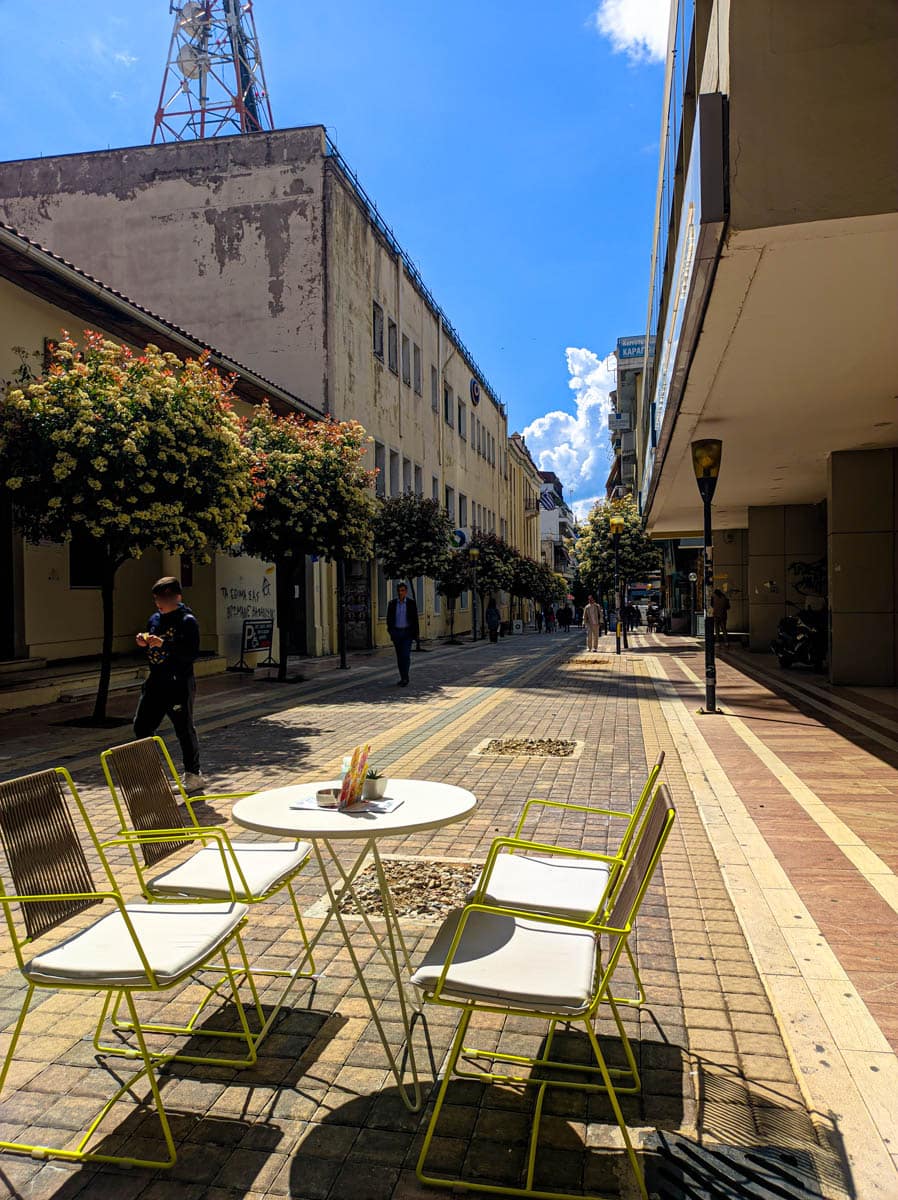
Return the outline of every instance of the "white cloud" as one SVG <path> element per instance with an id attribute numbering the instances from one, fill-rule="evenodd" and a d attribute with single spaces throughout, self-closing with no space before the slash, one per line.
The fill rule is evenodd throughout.
<path id="1" fill-rule="evenodd" d="M 609 39 L 615 52 L 624 53 L 634 62 L 663 62 L 666 56 L 670 6 L 670 0 L 601 0 L 594 17 L 596 27 L 600 33 Z"/>
<path id="2" fill-rule="evenodd" d="M 573 512 L 574 519 L 580 523 L 584 522 L 595 505 L 606 498 L 604 493 L 586 498 L 573 501 L 570 506 Z"/>
<path id="3" fill-rule="evenodd" d="M 128 67 L 133 66 L 138 60 L 137 56 L 132 55 L 126 51 L 118 51 L 113 54 L 113 61 Z"/>
<path id="4" fill-rule="evenodd" d="M 556 410 L 537 418 L 522 431 L 529 448 L 541 469 L 554 471 L 565 486 L 565 495 L 571 498 L 583 493 L 592 498 L 602 493 L 610 462 L 610 448 L 606 418 L 611 409 L 609 394 L 615 387 L 615 359 L 612 354 L 603 360 L 590 349 L 569 347 L 566 351 L 567 368 L 570 375 L 569 386 L 575 395 L 575 412 Z M 590 505 L 595 499 L 575 502 Z"/>

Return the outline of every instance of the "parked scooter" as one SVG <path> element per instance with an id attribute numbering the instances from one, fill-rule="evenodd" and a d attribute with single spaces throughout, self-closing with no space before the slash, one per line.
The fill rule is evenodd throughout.
<path id="1" fill-rule="evenodd" d="M 784 617 L 779 621 L 777 637 L 771 642 L 771 649 L 776 656 L 781 667 L 786 669 L 796 664 L 805 665 L 816 671 L 821 670 L 826 662 L 827 648 L 826 625 L 826 609 L 815 609 L 806 607 Z"/>

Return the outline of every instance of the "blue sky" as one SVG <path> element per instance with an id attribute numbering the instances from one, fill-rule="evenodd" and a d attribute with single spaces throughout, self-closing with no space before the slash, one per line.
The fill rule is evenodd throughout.
<path id="1" fill-rule="evenodd" d="M 255 12 L 276 125 L 325 123 L 508 407 L 510 428 L 522 429 L 542 466 L 557 470 L 572 497 L 583 501 L 600 493 L 609 462 L 604 418 L 611 375 L 607 358 L 617 337 L 644 330 L 668 0 L 457 1 L 451 5 L 408 0 L 376 5 L 356 0 L 255 0 Z M 149 140 L 171 28 L 167 0 L 132 0 L 126 5 L 70 0 L 0 0 L 0 24 L 7 49 L 0 103 L 0 159 L 141 144 Z"/>

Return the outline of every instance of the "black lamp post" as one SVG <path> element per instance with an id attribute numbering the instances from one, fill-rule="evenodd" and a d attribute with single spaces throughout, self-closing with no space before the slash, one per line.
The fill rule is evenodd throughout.
<path id="1" fill-rule="evenodd" d="M 716 696 L 716 674 L 713 609 L 712 601 L 713 587 L 713 547 L 711 506 L 718 479 L 722 452 L 722 442 L 718 439 L 706 439 L 691 443 L 691 450 L 694 470 L 698 487 L 703 503 L 704 527 L 704 584 L 705 618 L 705 684 L 706 696 L 704 713 L 717 713 Z"/>
<path id="2" fill-rule="evenodd" d="M 622 516 L 614 515 L 609 518 L 609 527 L 612 537 L 614 553 L 614 579 L 616 614 L 616 654 L 621 655 L 622 609 L 619 575 L 619 551 L 620 539 L 624 526 L 624 520 Z"/>
<path id="3" fill-rule="evenodd" d="M 480 552 L 476 547 L 471 547 L 468 552 L 472 568 L 472 641 L 477 641 L 477 562 L 479 558 Z"/>

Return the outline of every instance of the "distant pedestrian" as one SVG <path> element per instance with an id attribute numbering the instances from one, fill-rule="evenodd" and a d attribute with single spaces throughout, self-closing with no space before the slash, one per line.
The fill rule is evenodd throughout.
<path id="1" fill-rule="evenodd" d="M 149 673 L 143 684 L 133 723 L 134 736 L 138 739 L 154 736 L 166 715 L 170 719 L 179 742 L 184 762 L 184 786 L 189 791 L 200 791 L 207 783 L 201 772 L 198 741 L 193 715 L 196 684 L 193 665 L 200 651 L 200 630 L 196 616 L 183 601 L 181 584 L 177 578 L 169 576 L 158 579 L 151 590 L 156 610 L 148 619 L 145 631 L 136 635 L 137 646 L 146 650 Z"/>
<path id="2" fill-rule="evenodd" d="M 497 643 L 498 639 L 499 629 L 501 622 L 501 615 L 494 599 L 491 595 L 489 599 L 485 612 L 485 622 L 488 630 L 490 642 Z"/>
<path id="3" fill-rule="evenodd" d="M 583 611 L 583 618 L 587 635 L 587 651 L 597 651 L 601 629 L 601 609 L 591 594 Z"/>
<path id="4" fill-rule="evenodd" d="M 408 588 L 404 583 L 397 586 L 397 596 L 389 602 L 387 609 L 387 629 L 394 645 L 400 677 L 397 686 L 407 686 L 409 682 L 410 659 L 412 644 L 419 636 L 419 624 L 416 603 L 408 594 Z"/>
<path id="5" fill-rule="evenodd" d="M 556 616 L 554 608 L 550 605 L 545 609 L 546 632 L 552 634 L 556 631 Z"/>
<path id="6" fill-rule="evenodd" d="M 536 631 L 542 634 L 544 622 L 544 614 L 542 608 L 538 608 L 535 613 L 535 619 Z"/>
<path id="7" fill-rule="evenodd" d="M 728 645 L 728 614 L 730 607 L 730 601 L 724 592 L 720 589 L 713 589 L 711 603 L 716 637 L 722 639 L 725 645 Z"/>

